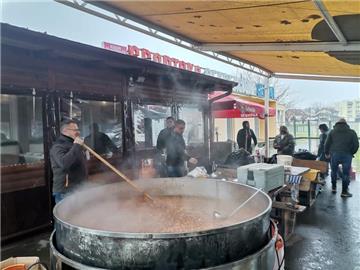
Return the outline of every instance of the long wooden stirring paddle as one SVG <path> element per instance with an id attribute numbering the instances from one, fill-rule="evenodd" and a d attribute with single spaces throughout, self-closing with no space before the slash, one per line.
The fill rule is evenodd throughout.
<path id="1" fill-rule="evenodd" d="M 154 202 L 154 200 L 151 196 L 136 185 L 134 184 L 132 180 L 130 180 L 127 176 L 122 173 L 107 161 L 97 153 L 91 148 L 84 143 L 81 145 L 109 168 L 123 179 L 135 189 L 139 192 L 143 194 L 146 198 L 153 202 Z"/>

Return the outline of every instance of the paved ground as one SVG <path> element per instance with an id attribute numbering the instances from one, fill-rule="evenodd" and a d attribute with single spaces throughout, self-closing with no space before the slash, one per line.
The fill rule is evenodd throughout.
<path id="1" fill-rule="evenodd" d="M 40 258 L 42 263 L 43 262 L 50 266 L 49 259 L 49 242 L 50 232 L 45 232 L 31 237 L 27 237 L 26 239 L 6 245 L 1 247 L 1 261 L 10 257 L 27 256 L 36 256 Z"/>
<path id="2" fill-rule="evenodd" d="M 340 197 L 340 191 L 335 195 L 330 193 L 330 187 L 329 182 L 324 189 L 313 206 L 297 216 L 297 224 L 294 235 L 287 244 L 286 253 L 286 270 L 360 270 L 360 180 L 351 182 L 351 191 L 355 196 L 352 198 L 344 199 Z M 50 233 L 44 233 L 28 238 L 21 241 L 4 246 L 1 250 L 1 258 L 4 259 L 13 256 L 39 256 L 43 262 L 49 263 L 49 243 L 48 241 Z"/>
<path id="3" fill-rule="evenodd" d="M 285 253 L 286 255 L 286 269 L 293 270 L 356 270 L 360 270 L 360 176 L 357 181 L 351 181 L 350 190 L 354 197 L 345 199 L 340 197 L 341 187 L 341 182 L 338 180 L 338 190 L 337 194 L 332 194 L 330 190 L 331 186 L 328 179 L 323 191 L 318 197 L 313 206 L 297 216 L 297 222 L 295 230 L 295 235 L 288 241 Z"/>

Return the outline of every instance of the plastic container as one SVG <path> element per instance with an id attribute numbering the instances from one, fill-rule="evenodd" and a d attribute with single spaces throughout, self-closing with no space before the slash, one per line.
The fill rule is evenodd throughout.
<path id="1" fill-rule="evenodd" d="M 293 157 L 289 155 L 277 155 L 277 164 L 286 166 L 290 166 L 292 165 Z"/>
<path id="2" fill-rule="evenodd" d="M 25 269 L 34 270 L 46 270 L 49 268 L 40 262 L 38 257 L 12 257 L 0 262 L 0 269 L 2 270 L 6 269 L 7 270 L 27 270 Z"/>
<path id="3" fill-rule="evenodd" d="M 14 264 L 9 266 L 8 266 L 2 269 L 3 270 L 26 270 L 26 265 L 24 264 Z"/>
<path id="4" fill-rule="evenodd" d="M 257 188 L 262 189 L 266 192 L 282 186 L 284 182 L 285 177 L 284 166 L 276 164 L 256 163 L 247 165 L 238 167 L 237 172 L 237 176 L 239 183 L 249 185 Z"/>

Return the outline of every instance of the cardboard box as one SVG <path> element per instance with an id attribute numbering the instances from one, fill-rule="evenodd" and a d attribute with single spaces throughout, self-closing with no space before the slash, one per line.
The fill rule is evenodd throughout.
<path id="1" fill-rule="evenodd" d="M 322 173 L 327 173 L 328 169 L 328 163 L 323 161 L 311 160 L 307 160 L 293 159 L 292 166 L 305 167 L 309 167 L 307 168 L 318 170 Z"/>
<path id="2" fill-rule="evenodd" d="M 237 168 L 233 168 L 221 167 L 219 166 L 216 170 L 215 174 L 221 179 L 222 178 L 229 179 L 227 180 L 232 180 L 237 178 Z"/>
<path id="3" fill-rule="evenodd" d="M 0 270 L 2 270 L 6 268 L 7 267 L 18 264 L 25 264 L 26 269 L 27 269 L 33 264 L 40 261 L 39 258 L 40 257 L 12 257 L 5 260 L 0 263 Z M 40 265 L 37 265 L 33 267 L 29 270 L 47 270 L 46 268 Z"/>

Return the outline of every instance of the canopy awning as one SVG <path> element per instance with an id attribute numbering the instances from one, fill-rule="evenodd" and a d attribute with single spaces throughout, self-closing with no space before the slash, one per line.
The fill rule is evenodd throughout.
<path id="1" fill-rule="evenodd" d="M 265 117 L 265 109 L 264 105 L 246 100 L 240 98 L 234 95 L 230 95 L 215 101 L 212 106 L 212 114 L 214 118 L 249 118 L 258 117 L 262 119 Z M 269 108 L 269 116 L 275 116 L 276 112 L 275 108 Z M 216 92 L 210 95 L 210 99 L 220 95 L 223 92 Z"/>
<path id="2" fill-rule="evenodd" d="M 178 41 L 184 41 L 204 51 L 211 51 L 251 65 L 262 70 L 271 76 L 316 79 L 330 79 L 328 75 L 338 80 L 360 81 L 360 33 L 359 29 L 360 13 L 360 1 L 330 0 L 294 0 L 220 1 L 118 1 L 114 0 L 92 1 L 82 0 L 86 3 L 81 5 L 71 1 L 57 0 L 58 1 L 92 14 L 96 12 L 86 10 L 88 4 L 94 5 L 101 10 L 115 14 L 150 27 L 155 37 L 159 31 L 173 37 Z M 117 23 L 125 23 L 112 19 L 106 18 Z M 185 42 L 176 42 L 180 45 Z"/>

